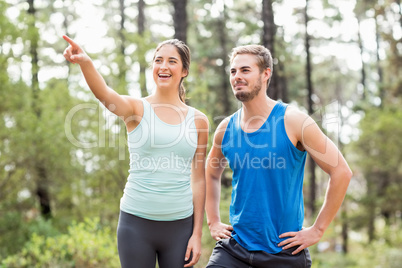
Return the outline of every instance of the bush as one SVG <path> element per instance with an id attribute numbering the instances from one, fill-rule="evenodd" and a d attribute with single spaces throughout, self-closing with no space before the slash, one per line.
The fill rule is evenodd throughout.
<path id="1" fill-rule="evenodd" d="M 120 267 L 120 264 L 117 251 L 115 234 L 111 232 L 110 228 L 100 226 L 99 219 L 87 219 L 81 223 L 73 223 L 68 229 L 68 233 L 52 237 L 46 237 L 34 233 L 21 251 L 20 253 L 9 257 L 2 261 L 1 268 L 16 267 L 36 267 L 40 268 L 51 267 L 61 267 L 65 268 L 72 267 L 80 268 L 103 267 Z"/>
<path id="2" fill-rule="evenodd" d="M 392 268 L 397 268 L 401 267 L 402 257 L 400 248 L 389 245 L 380 241 L 376 241 L 370 244 L 362 243 L 351 243 L 349 254 L 346 255 L 342 253 L 332 252 L 324 252 L 320 253 L 313 251 L 315 250 L 310 251 L 312 256 L 313 262 L 312 268 L 331 268 L 335 267 L 356 268 L 377 268 L 381 267 Z"/>

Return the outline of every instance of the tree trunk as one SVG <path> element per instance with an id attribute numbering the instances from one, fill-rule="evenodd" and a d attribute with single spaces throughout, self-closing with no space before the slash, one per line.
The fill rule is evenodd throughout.
<path id="1" fill-rule="evenodd" d="M 48 188 L 48 181 L 47 177 L 48 177 L 46 168 L 43 165 L 43 163 L 36 163 L 36 168 L 38 179 L 37 185 L 36 188 L 36 193 L 40 203 L 40 211 L 42 216 L 46 219 L 47 219 L 51 218 L 52 214 L 50 202 L 50 196 Z"/>
<path id="2" fill-rule="evenodd" d="M 383 69 L 381 65 L 380 52 L 380 35 L 378 27 L 379 27 L 378 23 L 377 14 L 375 16 L 375 20 L 376 28 L 375 26 L 376 34 L 376 54 L 377 60 L 376 65 L 379 78 L 378 84 L 379 92 L 379 96 L 381 101 L 381 105 L 380 105 L 382 108 L 385 100 L 385 93 L 383 81 Z"/>
<path id="3" fill-rule="evenodd" d="M 287 86 L 287 82 L 286 78 L 282 75 L 278 75 L 278 81 L 277 86 L 278 84 L 278 90 L 280 94 L 280 98 L 281 98 L 283 102 L 288 103 L 289 101 L 288 91 Z M 276 72 L 278 73 L 278 69 L 280 71 L 282 71 L 284 70 L 284 63 L 280 61 L 278 61 L 277 70 Z"/>
<path id="4" fill-rule="evenodd" d="M 63 16 L 64 16 L 63 25 L 63 29 L 66 35 L 69 36 L 70 36 L 69 31 L 68 33 L 69 25 L 68 15 L 64 13 Z M 71 70 L 72 69 L 68 68 L 68 75 L 66 79 L 68 82 L 70 77 L 71 71 Z M 67 4 L 66 5 L 65 0 L 61 1 L 63 2 L 63 6 L 64 8 Z M 68 61 L 66 61 L 67 65 L 68 65 L 72 64 Z"/>
<path id="5" fill-rule="evenodd" d="M 342 226 L 342 230 L 341 235 L 342 233 L 342 252 L 345 254 L 349 253 L 348 252 L 348 244 L 349 240 L 348 233 L 349 228 L 347 212 L 347 207 L 346 200 L 344 200 L 344 202 L 341 208 L 341 216 Z"/>
<path id="6" fill-rule="evenodd" d="M 118 34 L 120 38 L 121 41 L 120 46 L 120 52 L 123 56 L 125 53 L 125 49 L 126 49 L 125 45 L 125 41 L 126 39 L 124 34 L 125 14 L 125 7 L 124 0 L 119 0 L 119 8 L 121 19 L 120 24 L 120 28 Z"/>
<path id="7" fill-rule="evenodd" d="M 345 198 L 341 207 L 341 225 L 342 231 L 341 229 L 342 245 L 342 251 L 345 255 L 346 254 L 348 253 L 348 246 L 349 238 L 348 234 L 349 228 L 348 214 L 347 205 L 347 199 Z M 339 107 L 343 107 L 344 103 L 343 92 L 343 87 L 341 82 L 338 78 L 338 80 L 336 80 L 336 86 L 335 88 L 336 98 L 339 102 Z M 339 112 L 340 120 L 340 128 L 337 142 L 338 142 L 339 145 L 339 149 L 345 157 L 344 149 L 344 145 L 342 142 L 339 138 L 342 133 L 342 132 L 344 125 L 345 120 L 344 116 L 340 113 Z M 337 71 L 341 72 L 339 71 L 337 67 Z"/>
<path id="8" fill-rule="evenodd" d="M 118 31 L 118 35 L 120 40 L 120 47 L 119 52 L 120 56 L 118 58 L 119 69 L 118 80 L 118 88 L 117 92 L 121 94 L 126 94 L 128 93 L 127 86 L 127 71 L 128 69 L 125 60 L 126 41 L 125 30 L 125 19 L 126 21 L 125 14 L 125 0 L 119 0 L 119 8 L 121 20 L 120 23 L 120 27 Z"/>
<path id="9" fill-rule="evenodd" d="M 187 43 L 187 31 L 188 25 L 186 8 L 187 4 L 187 0 L 170 0 L 173 5 L 174 9 L 173 16 L 174 25 L 175 33 L 174 38 L 178 39 L 186 43 Z"/>
<path id="10" fill-rule="evenodd" d="M 370 243 L 374 241 L 375 237 L 375 214 L 376 206 L 375 201 L 377 197 L 376 195 L 374 182 L 373 181 L 373 177 L 377 177 L 377 173 L 372 175 L 371 174 L 366 176 L 367 180 L 367 197 L 368 203 L 367 201 L 368 215 L 368 224 L 367 222 L 368 230 L 368 243 Z"/>
<path id="11" fill-rule="evenodd" d="M 399 18 L 400 26 L 402 29 L 402 10 L 401 1 L 399 0 L 395 0 L 396 3 L 399 8 Z"/>
<path id="12" fill-rule="evenodd" d="M 38 44 L 39 36 L 38 31 L 35 25 L 36 19 L 36 10 L 34 6 L 34 0 L 28 0 L 28 14 L 31 19 L 28 28 L 30 39 L 30 54 L 31 58 L 32 70 L 31 87 L 33 96 L 32 105 L 33 111 L 36 116 L 38 121 L 40 121 L 42 112 L 40 106 L 40 102 L 39 97 L 40 91 L 38 79 L 39 68 L 38 61 Z M 50 196 L 48 186 L 48 176 L 46 168 L 42 158 L 36 158 L 32 161 L 34 161 L 35 176 L 36 190 L 36 195 L 39 201 L 40 208 L 41 214 L 45 219 L 51 218 L 52 214 L 50 203 Z M 37 146 L 38 142 L 34 139 L 33 146 Z"/>
<path id="13" fill-rule="evenodd" d="M 229 94 L 230 90 L 230 86 L 225 67 L 229 65 L 228 60 L 227 40 L 226 33 L 226 28 L 225 24 L 226 20 L 226 8 L 224 3 L 223 5 L 223 9 L 220 17 L 217 24 L 218 25 L 219 45 L 221 49 L 221 54 L 220 56 L 223 62 L 223 67 L 219 68 L 221 76 L 221 85 L 220 87 L 221 91 L 218 95 L 219 104 L 220 102 L 223 107 L 223 115 L 228 116 L 231 111 L 230 98 Z"/>
<path id="14" fill-rule="evenodd" d="M 263 42 L 263 46 L 269 49 L 271 53 L 273 58 L 276 56 L 275 51 L 275 40 L 276 26 L 274 22 L 274 16 L 272 6 L 272 0 L 262 0 L 262 10 L 263 32 L 263 36 L 262 40 Z M 279 95 L 277 83 L 278 81 L 278 76 L 275 68 L 273 68 L 272 76 L 269 87 L 267 89 L 267 95 L 272 99 L 277 100 Z"/>
<path id="15" fill-rule="evenodd" d="M 28 25 L 31 39 L 30 40 L 30 52 L 32 68 L 31 86 L 33 95 L 33 108 L 35 113 L 38 118 L 41 116 L 41 110 L 39 106 L 39 90 L 38 74 L 39 70 L 38 61 L 38 37 L 37 30 L 35 25 L 36 19 L 36 10 L 34 6 L 34 0 L 28 0 L 29 7 L 28 10 L 29 17 L 32 17 L 32 20 L 29 21 L 30 25 Z"/>
<path id="16" fill-rule="evenodd" d="M 285 102 L 289 102 L 288 97 L 286 83 L 285 79 L 279 74 L 284 68 L 283 63 L 279 62 L 277 58 L 275 47 L 275 42 L 276 32 L 277 28 L 274 22 L 274 14 L 272 6 L 273 0 L 262 0 L 262 11 L 263 31 L 262 42 L 263 46 L 269 49 L 271 53 L 273 58 L 274 64 L 272 72 L 272 76 L 269 87 L 267 89 L 267 94 L 270 98 L 275 100 L 280 99 Z M 277 62 L 277 64 L 274 63 Z"/>
<path id="17" fill-rule="evenodd" d="M 310 54 L 310 37 L 308 33 L 308 24 L 309 20 L 308 13 L 308 5 L 309 1 L 306 0 L 306 4 L 304 13 L 305 19 L 305 38 L 306 60 L 306 75 L 308 94 L 307 98 L 308 108 L 308 112 L 311 116 L 313 113 L 313 102 L 312 98 L 313 92 L 312 77 L 312 72 Z M 312 217 L 316 211 L 315 205 L 316 199 L 316 181 L 315 168 L 316 164 L 310 155 L 309 159 L 310 187 L 310 199 L 309 205 Z"/>
<path id="18" fill-rule="evenodd" d="M 361 61 L 362 66 L 361 73 L 361 83 L 363 92 L 362 93 L 362 100 L 366 100 L 367 95 L 366 90 L 366 82 L 365 64 L 363 59 L 364 49 L 363 42 L 362 42 L 360 26 L 360 21 L 359 17 L 357 17 L 358 27 L 358 44 L 360 49 Z"/>
<path id="19" fill-rule="evenodd" d="M 144 97 L 148 95 L 148 93 L 146 85 L 146 70 L 147 66 L 145 57 L 145 53 L 140 52 L 138 57 L 140 68 L 140 73 L 139 80 L 141 92 L 141 96 Z M 142 38 L 144 37 L 145 27 L 145 4 L 144 0 L 139 0 L 138 3 L 138 14 L 137 21 L 138 33 Z M 139 49 L 139 51 L 142 51 L 142 49 Z"/>
<path id="20" fill-rule="evenodd" d="M 231 88 L 228 77 L 226 72 L 225 67 L 229 65 L 228 55 L 228 51 L 226 22 L 226 7 L 224 2 L 222 0 L 221 7 L 221 13 L 219 18 L 217 18 L 217 31 L 219 38 L 220 56 L 219 56 L 222 60 L 222 66 L 218 70 L 220 77 L 221 84 L 217 90 L 217 98 L 218 102 L 222 108 L 220 115 L 229 116 L 231 112 L 231 104 L 230 100 L 231 96 Z M 223 172 L 221 180 L 221 185 L 226 188 L 230 186 L 232 179 L 227 172 Z"/>

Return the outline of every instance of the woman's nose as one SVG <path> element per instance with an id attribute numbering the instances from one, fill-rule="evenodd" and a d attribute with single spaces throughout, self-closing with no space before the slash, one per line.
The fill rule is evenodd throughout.
<path id="1" fill-rule="evenodd" d="M 163 69 L 167 69 L 168 67 L 167 68 L 167 64 L 164 60 L 161 64 L 160 68 Z"/>

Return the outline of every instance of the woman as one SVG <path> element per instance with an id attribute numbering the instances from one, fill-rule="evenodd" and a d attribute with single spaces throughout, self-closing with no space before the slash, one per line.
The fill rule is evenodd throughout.
<path id="1" fill-rule="evenodd" d="M 120 205 L 120 213 L 117 231 L 119 257 L 122 267 L 155 267 L 157 258 L 160 268 L 190 267 L 197 263 L 201 254 L 201 240 L 205 198 L 205 161 L 208 133 L 208 120 L 205 115 L 184 103 L 184 94 L 183 79 L 189 74 L 190 50 L 184 43 L 176 39 L 164 41 L 157 46 L 154 56 L 152 66 L 156 90 L 152 95 L 142 99 L 120 95 L 106 85 L 105 81 L 95 68 L 92 61 L 82 48 L 67 36 L 62 36 L 69 44 L 63 55 L 69 62 L 79 64 L 86 81 L 94 95 L 112 112 L 124 120 L 127 129 L 130 164 L 129 174 Z"/>

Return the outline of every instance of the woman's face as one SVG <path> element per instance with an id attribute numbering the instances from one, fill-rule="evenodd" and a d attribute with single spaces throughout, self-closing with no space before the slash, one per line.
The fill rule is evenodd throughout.
<path id="1" fill-rule="evenodd" d="M 187 75 L 187 71 L 183 69 L 183 64 L 180 56 L 175 46 L 167 44 L 161 47 L 155 54 L 152 66 L 153 66 L 153 77 L 158 89 L 159 88 L 171 88 L 178 89 L 181 79 Z"/>

